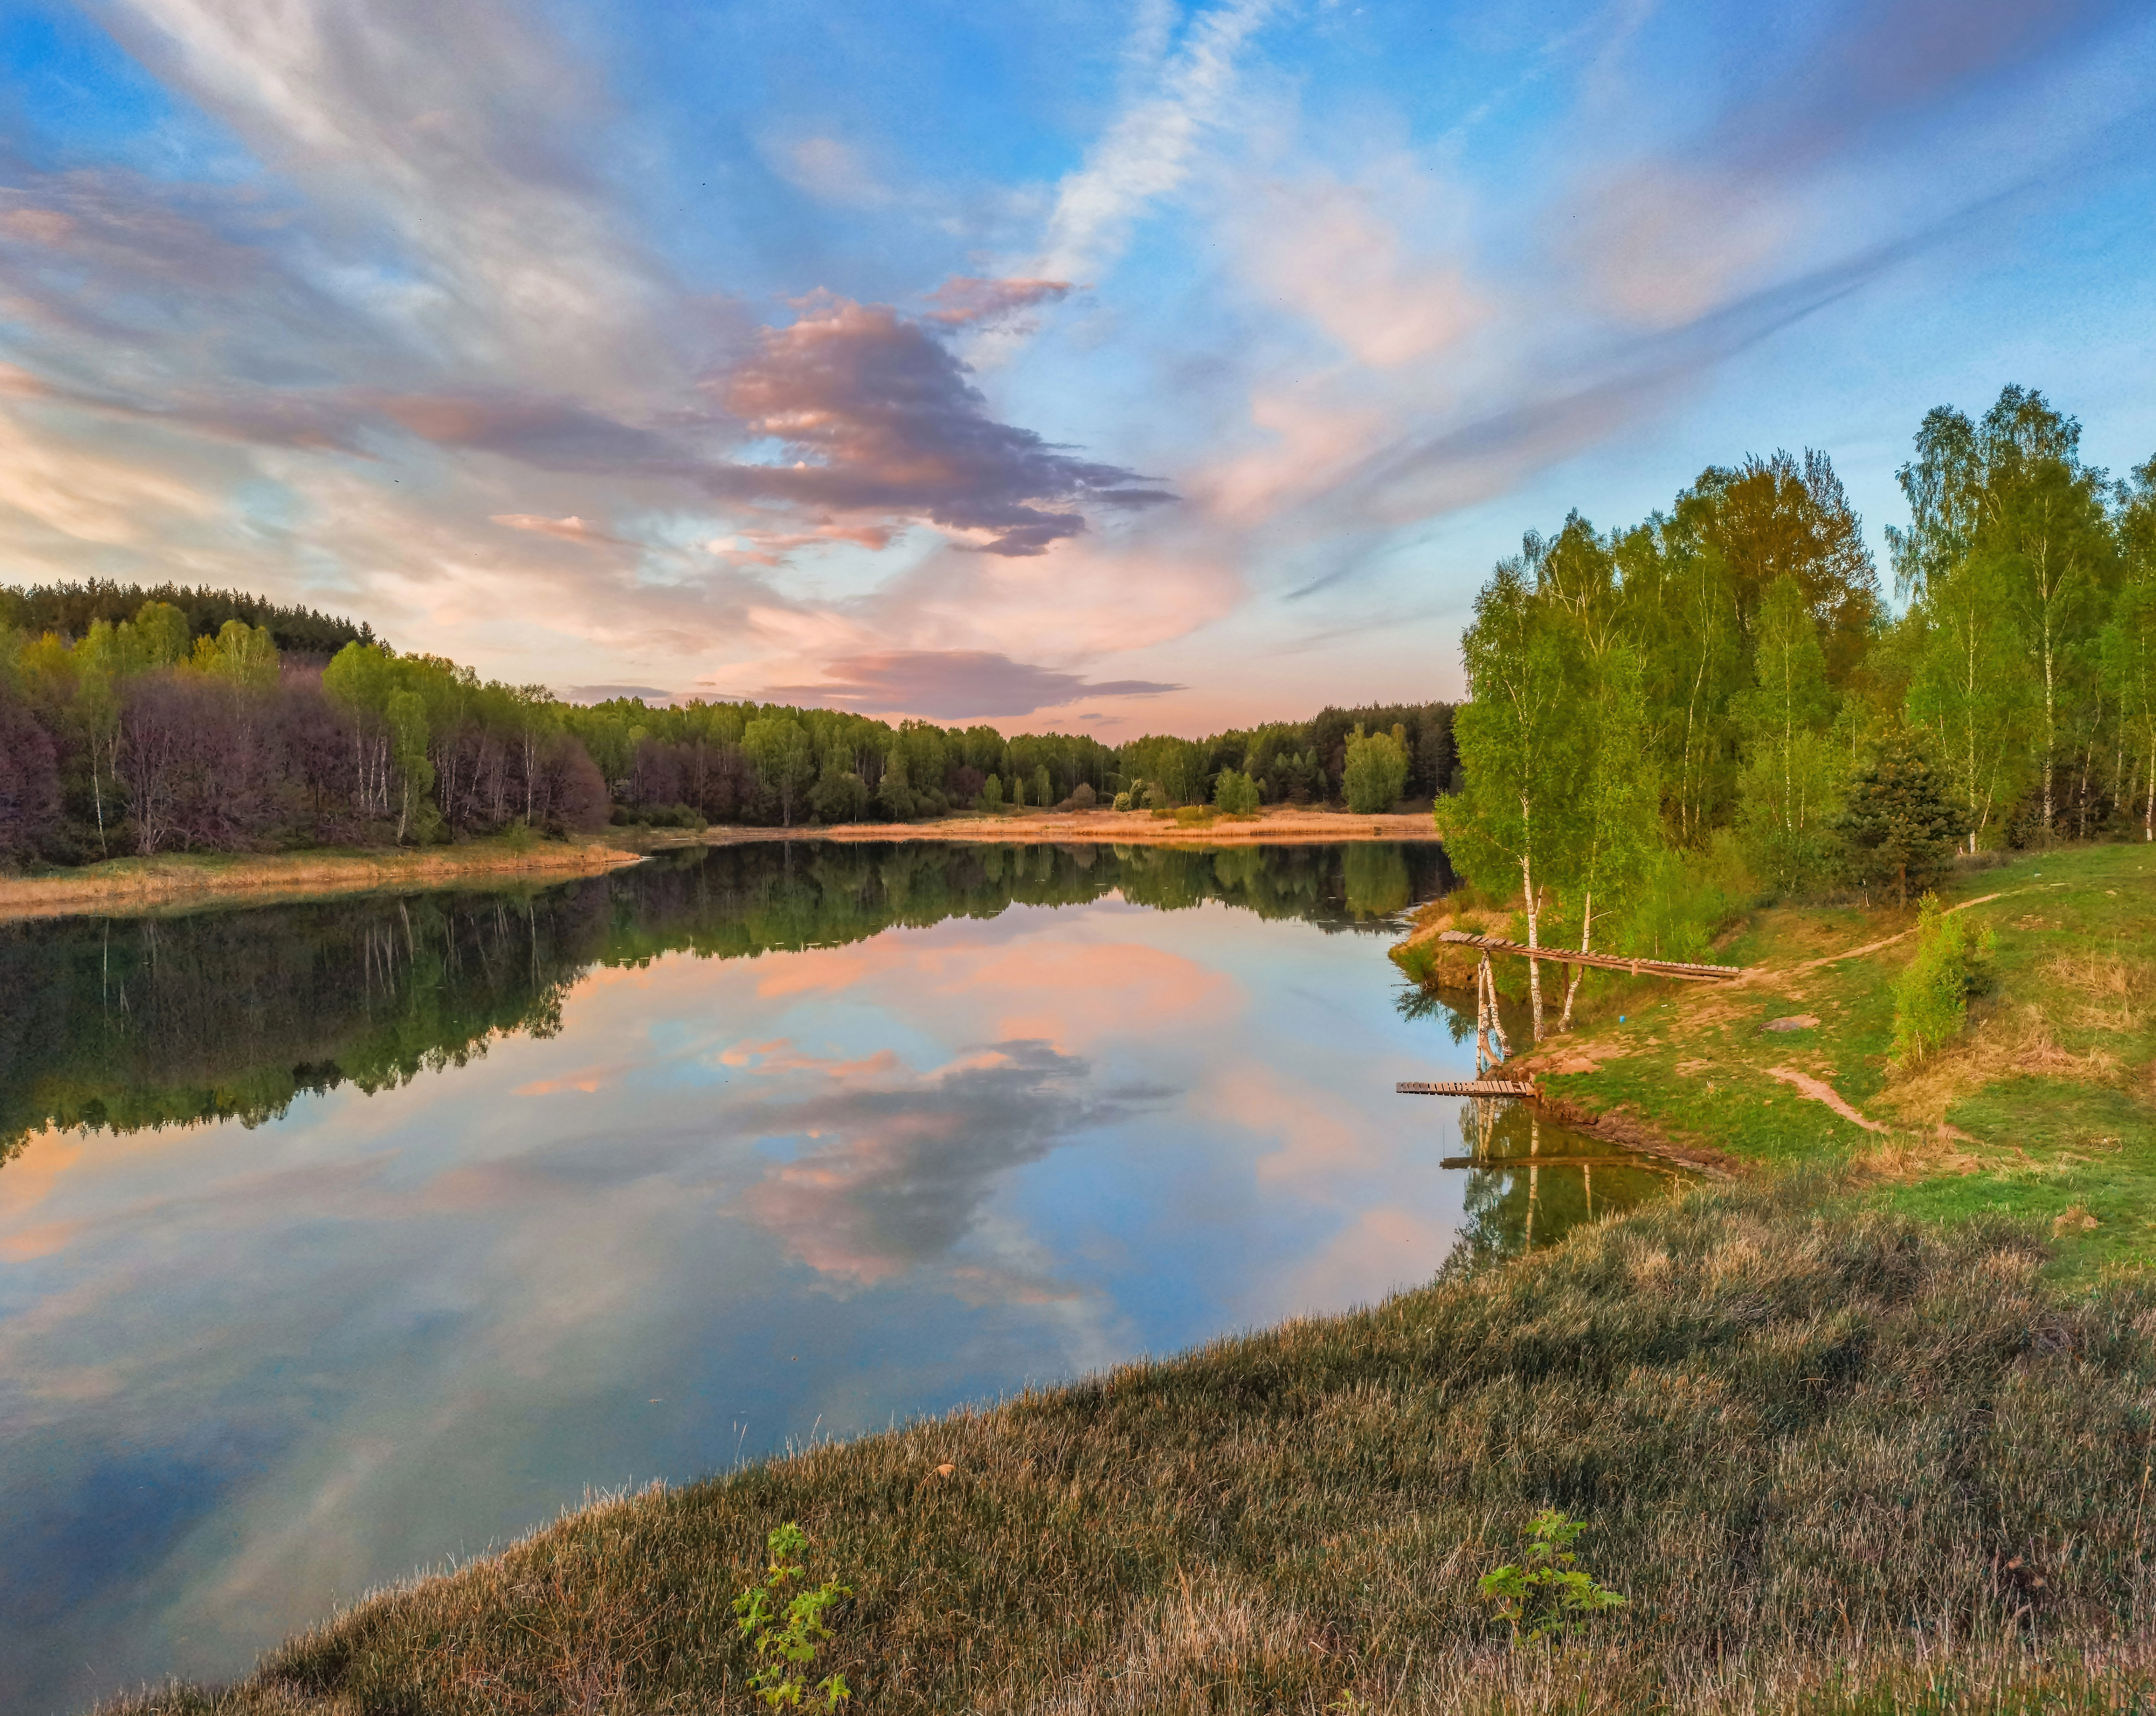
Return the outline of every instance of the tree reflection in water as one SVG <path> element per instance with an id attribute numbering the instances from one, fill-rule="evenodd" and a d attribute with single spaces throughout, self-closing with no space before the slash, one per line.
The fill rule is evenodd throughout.
<path id="1" fill-rule="evenodd" d="M 1445 1161 L 1445 1166 L 1466 1169 L 1469 1176 L 1463 1201 L 1466 1218 L 1447 1267 L 1462 1271 L 1552 1245 L 1581 1223 L 1615 1214 L 1665 1191 L 1687 1176 L 1673 1168 L 1543 1121 L 1533 1103 L 1509 1099 L 1471 1099 L 1462 1104 L 1458 1129 L 1471 1153 Z"/>
<path id="2" fill-rule="evenodd" d="M 1398 933 L 1390 915 L 1451 885 L 1450 871 L 1435 843 L 1192 850 L 1149 846 L 803 843 L 685 849 L 629 868 L 535 891 L 453 891 L 125 918 L 84 917 L 0 927 L 0 1163 L 45 1127 L 123 1131 L 228 1118 L 253 1126 L 284 1114 L 298 1095 L 351 1084 L 372 1092 L 483 1054 L 499 1036 L 553 1032 L 569 989 L 592 968 L 641 965 L 670 952 L 726 959 L 863 940 L 896 926 L 926 927 L 955 916 L 990 919 L 1014 905 L 1081 904 L 1118 891 L 1131 903 L 1171 912 L 1218 900 L 1265 917 L 1305 920 L 1328 931 Z"/>

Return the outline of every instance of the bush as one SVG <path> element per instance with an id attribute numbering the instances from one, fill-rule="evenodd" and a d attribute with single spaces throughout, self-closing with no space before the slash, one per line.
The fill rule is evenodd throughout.
<path id="1" fill-rule="evenodd" d="M 1097 800 L 1094 789 L 1088 784 L 1081 782 L 1073 791 L 1068 802 L 1074 809 L 1085 810 L 1094 809 Z"/>
<path id="2" fill-rule="evenodd" d="M 1965 1025 L 1968 999 L 1989 987 L 1995 938 L 1988 927 L 1972 938 L 1961 917 L 1942 911 L 1937 895 L 1927 892 L 1920 904 L 1917 952 L 1891 985 L 1894 1003 L 1894 1059 L 1905 1067 L 1941 1049 L 1959 1036 Z"/>
<path id="3" fill-rule="evenodd" d="M 1112 801 L 1112 809 L 1118 812 L 1128 812 L 1132 807 L 1132 795 L 1128 790 L 1117 792 Z"/>

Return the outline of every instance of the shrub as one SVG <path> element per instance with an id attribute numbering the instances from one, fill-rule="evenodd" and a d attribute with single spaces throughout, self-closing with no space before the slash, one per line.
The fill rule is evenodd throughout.
<path id="1" fill-rule="evenodd" d="M 1118 812 L 1128 812 L 1132 807 L 1132 794 L 1128 790 L 1116 792 L 1112 802 L 1112 809 Z"/>
<path id="2" fill-rule="evenodd" d="M 1988 927 L 1972 938 L 1960 916 L 1944 913 L 1935 894 L 1927 893 L 1920 903 L 1917 952 L 1891 984 L 1894 1004 L 1894 1059 L 1905 1067 L 1941 1049 L 1960 1035 L 1965 1024 L 1968 999 L 1989 987 L 1995 937 Z"/>

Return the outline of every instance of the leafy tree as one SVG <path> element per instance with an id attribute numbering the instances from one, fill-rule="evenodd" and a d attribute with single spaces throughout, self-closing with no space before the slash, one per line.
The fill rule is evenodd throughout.
<path id="1" fill-rule="evenodd" d="M 1032 783 L 1034 799 L 1038 805 L 1045 808 L 1054 801 L 1054 794 L 1048 770 L 1045 763 L 1035 766 Z"/>
<path id="2" fill-rule="evenodd" d="M 1223 769 L 1216 778 L 1214 801 L 1215 807 L 1225 814 L 1247 814 L 1255 812 L 1260 804 L 1257 783 L 1248 775 L 1235 769 Z"/>
<path id="3" fill-rule="evenodd" d="M 844 767 L 844 758 L 834 752 L 827 760 L 810 795 L 809 808 L 814 818 L 829 825 L 859 820 L 865 813 L 871 796 L 860 775 Z"/>
<path id="4" fill-rule="evenodd" d="M 1643 694 L 1643 673 L 1639 654 L 1628 642 L 1614 643 L 1599 665 L 1586 712 L 1591 758 L 1577 812 L 1577 844 L 1561 897 L 1577 904 L 1580 924 L 1579 951 L 1591 952 L 1596 922 L 1624 911 L 1630 904 L 1661 845 L 1658 787 Z M 1558 1029 L 1568 1029 L 1584 968 L 1576 967 L 1568 982 Z"/>
<path id="5" fill-rule="evenodd" d="M 1904 737 L 1883 742 L 1851 783 L 1846 803 L 1836 825 L 1850 850 L 1853 871 L 1866 882 L 1892 880 L 1897 899 L 1906 903 L 1912 887 L 1922 889 L 1945 870 L 1955 843 L 1968 826 L 1968 812 L 1954 803 L 1928 761 Z"/>
<path id="6" fill-rule="evenodd" d="M 776 799 L 783 825 L 792 826 L 793 810 L 804 789 L 814 778 L 814 752 L 808 733 L 797 722 L 782 715 L 769 716 L 750 722 L 744 729 L 742 746 L 763 789 Z M 896 785 L 901 792 L 906 784 L 901 765 Z"/>
<path id="7" fill-rule="evenodd" d="M 1454 733 L 1466 778 L 1465 792 L 1439 803 L 1435 818 L 1456 866 L 1481 886 L 1500 890 L 1507 874 L 1517 876 L 1525 906 L 1528 947 L 1539 948 L 1542 898 L 1537 869 L 1563 874 L 1570 809 L 1577 801 L 1582 770 L 1577 675 L 1571 671 L 1563 632 L 1525 582 L 1522 560 L 1502 562 L 1477 599 L 1475 619 L 1461 641 L 1471 700 L 1455 716 Z M 1540 963 L 1529 959 L 1531 1009 L 1536 1041 L 1543 1033 Z"/>
<path id="8" fill-rule="evenodd" d="M 1917 665 L 1907 697 L 1909 719 L 1928 734 L 1948 772 L 1953 790 L 1971 810 L 1967 839 L 1972 852 L 2022 789 L 2031 758 L 2025 741 L 2033 698 L 2024 663 L 2023 639 L 2004 567 L 1995 557 L 1980 557 L 1933 564 L 1924 573 L 1924 600 L 1911 616 L 1918 635 Z"/>
<path id="9" fill-rule="evenodd" d="M 1745 742 L 1746 762 L 1739 780 L 1738 826 L 1762 876 L 1784 892 L 1797 892 L 1819 883 L 1834 861 L 1836 847 L 1830 825 L 1838 799 L 1837 759 L 1829 736 L 1835 705 L 1813 612 L 1794 578 L 1784 576 L 1769 587 L 1760 605 L 1754 660 L 1755 686 L 1735 701 L 1736 718 Z"/>
<path id="10" fill-rule="evenodd" d="M 992 773 L 987 777 L 982 789 L 981 798 L 983 807 L 991 811 L 1000 809 L 1003 801 L 1003 784 L 998 775 Z"/>
<path id="11" fill-rule="evenodd" d="M 2135 471 L 2138 486 L 2122 522 L 2130 570 L 2100 640 L 2103 682 L 2121 722 L 2121 761 L 2141 770 L 2141 813 L 2144 841 L 2156 841 L 2156 458 Z M 2123 786 L 2128 773 L 2123 765 L 2118 772 Z"/>
<path id="12" fill-rule="evenodd" d="M 1848 678 L 1867 649 L 1881 608 L 1877 575 L 1855 513 L 1826 455 L 1808 448 L 1800 461 L 1784 450 L 1764 459 L 1753 455 L 1735 469 L 1710 468 L 1678 502 L 1677 513 L 1686 529 L 1718 568 L 1746 644 L 1756 644 L 1759 614 L 1769 588 L 1784 578 L 1795 584 L 1817 627 L 1830 681 L 1838 686 Z"/>
<path id="13" fill-rule="evenodd" d="M 1365 734 L 1359 723 L 1348 741 L 1342 783 L 1343 794 L 1350 809 L 1366 814 L 1389 811 L 1401 796 L 1406 784 L 1409 763 L 1404 727 L 1391 733 Z"/>
<path id="14" fill-rule="evenodd" d="M 434 785 L 435 771 L 427 752 L 429 731 L 424 700 L 415 691 L 398 690 L 389 693 L 383 709 L 389 732 L 392 755 L 398 778 L 399 804 L 396 839 L 401 843 L 410 830 L 424 840 L 431 837 L 439 819 L 428 798 Z"/>

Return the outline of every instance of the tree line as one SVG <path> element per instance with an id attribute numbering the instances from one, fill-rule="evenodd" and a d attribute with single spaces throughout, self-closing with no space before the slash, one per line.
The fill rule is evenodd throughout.
<path id="1" fill-rule="evenodd" d="M 1439 806 L 1439 824 L 1461 871 L 1481 887 L 1520 901 L 1528 943 L 1697 958 L 1717 911 L 1739 894 L 1799 896 L 1850 886 L 1918 887 L 1952 852 L 2125 834 L 2156 840 L 2156 458 L 2117 481 L 2080 457 L 2080 424 L 2030 389 L 2009 386 L 1981 419 L 1945 406 L 1928 414 L 1898 477 L 1912 521 L 1887 532 L 1900 613 L 1892 609 L 1840 482 L 1823 453 L 1777 454 L 1705 471 L 1665 512 L 1604 533 L 1573 512 L 1552 537 L 1531 533 L 1481 589 L 1462 647 L 1471 696 L 1455 722 L 1464 792 Z M 1538 968 L 1530 968 L 1537 1035 L 1542 1015 Z"/>
<path id="2" fill-rule="evenodd" d="M 516 829 L 568 835 L 616 823 L 696 827 L 720 822 L 790 825 L 911 819 L 978 808 L 1218 804 L 1228 809 L 1342 797 L 1356 809 L 1388 808 L 1404 794 L 1435 794 L 1453 784 L 1450 710 L 1445 704 L 1342 711 L 1197 741 L 1153 735 L 1115 748 L 1082 734 L 1017 734 L 753 701 L 652 705 L 637 698 L 573 706 L 536 686 L 506 686 L 437 655 L 400 654 L 367 628 L 233 594 L 100 585 L 7 591 L 0 634 L 0 858 L 72 864 L 126 854 L 452 841 Z"/>

